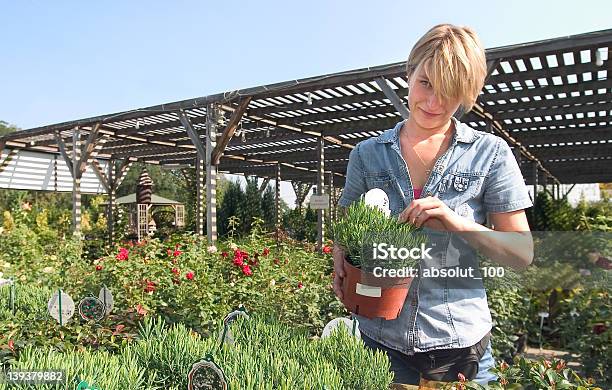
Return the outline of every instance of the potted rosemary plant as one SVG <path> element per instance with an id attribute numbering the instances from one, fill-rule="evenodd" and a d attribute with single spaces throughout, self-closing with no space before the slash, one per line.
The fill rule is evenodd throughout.
<path id="1" fill-rule="evenodd" d="M 413 278 L 418 270 L 419 259 L 414 256 L 424 247 L 426 240 L 420 230 L 409 224 L 400 223 L 396 217 L 390 216 L 378 207 L 367 204 L 365 200 L 361 199 L 350 205 L 332 227 L 334 242 L 342 248 L 345 254 L 344 265 L 346 276 L 343 280 L 343 303 L 351 312 L 369 318 L 382 317 L 388 320 L 395 319 L 399 316 Z M 409 253 L 413 256 L 404 256 Z"/>

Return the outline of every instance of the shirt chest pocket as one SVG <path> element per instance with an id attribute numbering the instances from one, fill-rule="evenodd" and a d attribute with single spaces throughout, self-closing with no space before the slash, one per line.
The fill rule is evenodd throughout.
<path id="1" fill-rule="evenodd" d="M 375 188 L 381 189 L 387 194 L 392 215 L 396 215 L 403 211 L 404 196 L 397 178 L 392 173 L 384 172 L 385 173 L 371 174 L 365 177 L 368 190 Z"/>
<path id="2" fill-rule="evenodd" d="M 474 173 L 456 172 L 444 174 L 440 182 L 438 190 L 438 197 L 446 203 L 453 210 L 459 206 L 466 203 L 473 198 L 478 197 L 481 191 L 484 178 Z"/>

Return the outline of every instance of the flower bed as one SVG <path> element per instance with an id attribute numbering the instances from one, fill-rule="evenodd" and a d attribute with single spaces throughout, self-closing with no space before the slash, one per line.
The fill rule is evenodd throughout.
<path id="1" fill-rule="evenodd" d="M 138 342 L 124 348 L 116 355 L 98 351 L 73 351 L 59 352 L 29 347 L 22 351 L 18 359 L 11 362 L 11 368 L 24 370 L 42 367 L 51 367 L 65 371 L 72 389 L 83 379 L 103 389 L 183 389 L 187 387 L 187 375 L 193 364 L 209 353 L 214 361 L 224 372 L 231 388 L 236 389 L 386 389 L 391 382 L 390 363 L 384 354 L 366 349 L 361 341 L 350 336 L 346 331 L 334 332 L 328 339 L 310 340 L 307 334 L 282 324 L 256 316 L 249 320 L 237 320 L 232 326 L 234 344 L 220 347 L 216 336 L 221 329 L 218 323 L 211 337 L 203 338 L 181 325 L 175 325 L 169 328 L 160 320 L 146 320 L 141 328 Z M 358 372 L 367 373 L 363 375 L 354 375 Z"/>

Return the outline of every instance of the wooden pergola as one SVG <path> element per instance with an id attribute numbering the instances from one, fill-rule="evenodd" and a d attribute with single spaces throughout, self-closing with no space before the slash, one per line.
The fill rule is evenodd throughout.
<path id="1" fill-rule="evenodd" d="M 61 155 L 73 174 L 73 221 L 76 230 L 80 225 L 80 179 L 87 165 L 92 167 L 113 204 L 117 187 L 134 161 L 177 168 L 195 167 L 197 176 L 197 232 L 203 235 L 205 210 L 202 200 L 206 190 L 206 217 L 207 235 L 210 242 L 216 241 L 216 179 L 219 172 L 249 175 L 276 180 L 277 222 L 280 226 L 279 197 L 281 179 L 293 182 L 299 202 L 314 184 L 317 194 L 329 193 L 334 204 L 344 183 L 348 154 L 357 143 L 392 127 L 408 114 L 404 62 L 391 64 L 232 91 L 160 105 L 45 126 L 17 132 L 0 138 L 0 149 L 40 151 Z M 612 110 L 609 50 L 612 40 L 612 29 L 565 37 L 486 50 L 489 75 L 475 108 L 469 114 L 455 114 L 473 128 L 497 134 L 511 144 L 528 185 L 553 185 L 553 192 L 558 196 L 560 183 L 612 182 L 612 134 Z M 323 213 L 319 210 L 319 246 L 324 238 Z M 96 160 L 109 161 L 103 172 Z"/>

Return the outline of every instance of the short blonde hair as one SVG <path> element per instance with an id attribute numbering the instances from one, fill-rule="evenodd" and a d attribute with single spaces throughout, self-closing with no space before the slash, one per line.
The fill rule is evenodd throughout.
<path id="1" fill-rule="evenodd" d="M 432 28 L 420 38 L 411 51 L 406 64 L 406 68 L 408 79 L 421 67 L 423 67 L 435 94 L 440 100 L 459 99 L 466 113 L 472 109 L 483 86 L 487 73 L 487 67 L 484 49 L 476 33 L 471 28 L 445 24 L 440 24 Z"/>

